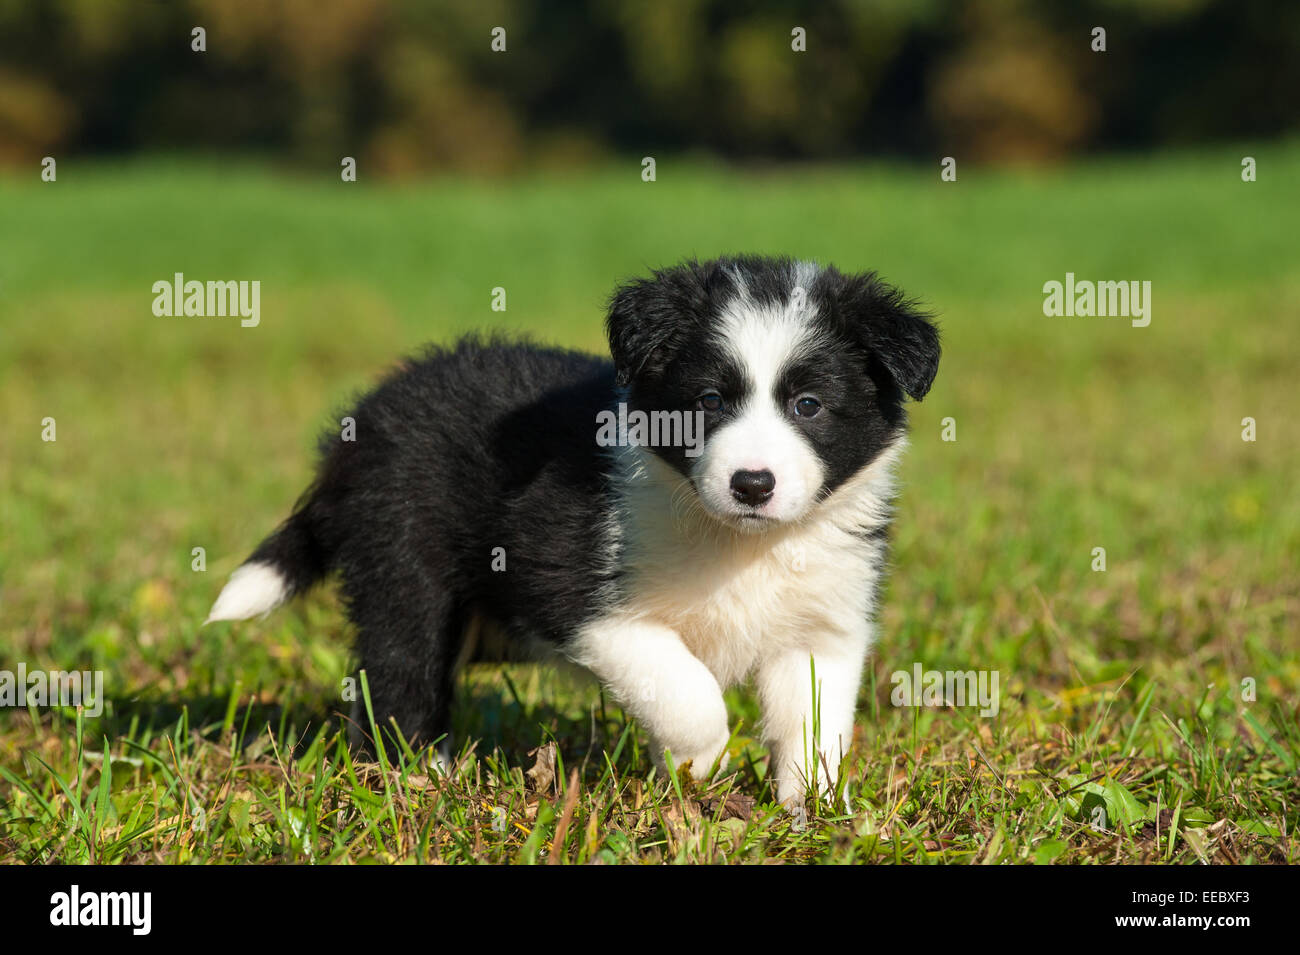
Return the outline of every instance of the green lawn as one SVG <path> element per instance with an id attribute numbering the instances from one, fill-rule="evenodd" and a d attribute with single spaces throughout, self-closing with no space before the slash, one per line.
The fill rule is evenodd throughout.
<path id="1" fill-rule="evenodd" d="M 102 669 L 109 702 L 102 718 L 82 720 L 74 710 L 0 708 L 0 861 L 463 861 L 1298 862 L 1300 707 L 1300 421 L 1298 414 L 1300 142 L 1021 172 L 960 168 L 958 183 L 940 183 L 937 166 L 734 170 L 660 159 L 658 183 L 640 182 L 638 161 L 569 178 L 383 185 L 290 177 L 255 165 L 165 161 L 113 166 L 60 162 L 58 183 L 0 176 L 0 669 Z M 311 475 L 313 436 L 333 408 L 420 342 L 492 325 L 602 351 L 602 301 L 616 281 L 654 265 L 730 251 L 786 253 L 881 271 L 940 315 L 946 352 L 933 393 L 915 408 L 878 649 L 870 665 L 847 786 L 852 817 L 827 805 L 796 830 L 767 792 L 752 696 L 731 694 L 736 733 L 730 778 L 707 792 L 652 775 L 643 735 L 592 687 L 534 668 L 478 669 L 464 676 L 456 730 L 468 749 L 450 780 L 427 775 L 420 760 L 353 765 L 340 743 L 340 681 L 350 673 L 348 628 L 329 586 L 261 621 L 198 628 L 223 581 L 290 506 Z M 155 318 L 151 285 L 178 272 L 192 278 L 261 280 L 261 325 L 242 329 L 237 319 Z M 919 662 L 929 670 L 998 670 L 1002 709 L 990 720 L 967 708 L 894 708 L 889 675 Z M 1153 321 L 1044 316 L 1042 284 L 1076 277 L 1151 281 Z M 524 775 L 547 744 L 557 744 L 556 782 Z M 1259 159 L 1259 182 L 1240 182 L 1240 157 Z M 207 572 L 192 571 L 192 548 L 206 548 Z M 490 310 L 496 286 L 507 289 L 507 312 Z M 44 418 L 56 419 L 57 441 L 41 441 Z M 1244 417 L 1256 419 L 1257 441 L 1242 441 Z M 955 418 L 957 441 L 940 440 L 946 417 Z M 1106 571 L 1092 570 L 1095 547 L 1105 547 Z"/>

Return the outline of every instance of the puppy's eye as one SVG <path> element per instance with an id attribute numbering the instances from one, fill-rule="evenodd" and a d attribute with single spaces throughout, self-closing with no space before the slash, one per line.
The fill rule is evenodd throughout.
<path id="1" fill-rule="evenodd" d="M 716 393 L 708 393 L 697 398 L 697 407 L 705 412 L 714 413 L 721 411 L 724 407 L 724 402 L 721 396 Z"/>
<path id="2" fill-rule="evenodd" d="M 800 398 L 796 401 L 794 406 L 796 415 L 803 417 L 810 418 L 815 416 L 820 412 L 822 405 L 817 399 L 811 396 L 805 396 Z"/>

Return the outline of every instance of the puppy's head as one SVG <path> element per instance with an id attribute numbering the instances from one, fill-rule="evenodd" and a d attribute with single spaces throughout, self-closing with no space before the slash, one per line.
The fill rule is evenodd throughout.
<path id="1" fill-rule="evenodd" d="M 698 454 L 679 444 L 653 447 L 653 451 L 690 481 L 706 511 L 727 525 L 742 530 L 760 530 L 802 518 L 900 438 L 905 427 L 904 398 L 922 399 L 937 373 L 940 349 L 936 327 L 899 292 L 870 273 L 848 275 L 807 262 L 744 256 L 701 263 L 691 261 L 624 285 L 612 297 L 607 325 L 619 385 L 626 390 L 628 411 L 700 413 L 704 424 L 703 449 Z"/>

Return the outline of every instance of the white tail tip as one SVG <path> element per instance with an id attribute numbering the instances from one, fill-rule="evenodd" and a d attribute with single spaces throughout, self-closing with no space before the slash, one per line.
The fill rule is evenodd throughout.
<path id="1" fill-rule="evenodd" d="M 240 620 L 267 613 L 285 601 L 289 594 L 289 589 L 284 578 L 273 565 L 262 562 L 252 562 L 239 567 L 234 572 L 218 597 L 204 624 L 226 620 Z"/>

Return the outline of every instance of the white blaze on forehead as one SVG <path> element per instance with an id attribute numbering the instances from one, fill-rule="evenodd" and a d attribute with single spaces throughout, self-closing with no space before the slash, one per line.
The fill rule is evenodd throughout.
<path id="1" fill-rule="evenodd" d="M 808 290 L 816 274 L 816 266 L 801 261 L 795 266 L 788 301 L 778 304 L 759 304 L 753 300 L 740 277 L 734 276 L 740 291 L 723 309 L 719 317 L 718 337 L 726 350 L 744 373 L 750 389 L 750 398 L 772 400 L 776 383 L 782 370 L 808 350 L 812 343 L 814 308 L 808 298 Z M 803 295 L 795 295 L 795 289 L 803 289 Z"/>

